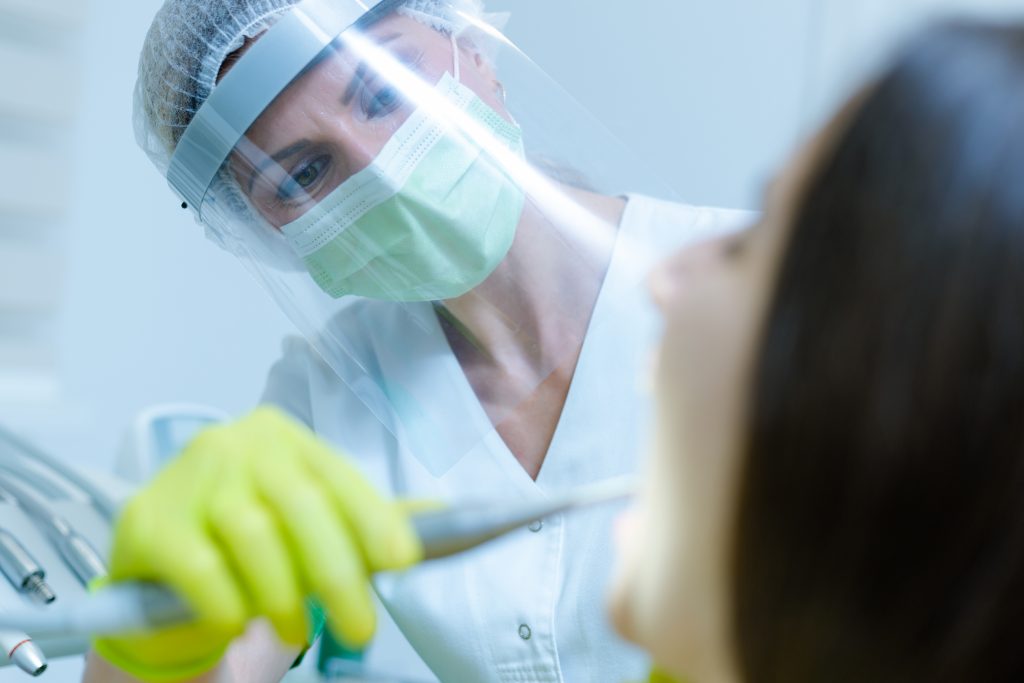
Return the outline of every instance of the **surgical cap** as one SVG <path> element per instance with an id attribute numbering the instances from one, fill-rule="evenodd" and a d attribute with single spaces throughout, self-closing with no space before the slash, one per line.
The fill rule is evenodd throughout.
<path id="1" fill-rule="evenodd" d="M 259 36 L 299 0 L 166 0 L 154 19 L 142 49 L 134 97 L 134 126 L 137 141 L 160 171 L 166 174 L 176 146 L 197 111 L 209 96 L 215 85 L 226 58 L 241 47 L 246 40 Z M 482 18 L 482 0 L 399 0 L 396 10 L 436 29 L 458 34 L 468 23 Z"/>

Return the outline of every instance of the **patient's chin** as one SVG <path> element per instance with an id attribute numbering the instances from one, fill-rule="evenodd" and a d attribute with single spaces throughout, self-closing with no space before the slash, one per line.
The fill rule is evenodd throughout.
<path id="1" fill-rule="evenodd" d="M 633 599 L 633 592 L 628 578 L 620 573 L 614 582 L 606 600 L 607 609 L 612 624 L 622 637 L 637 644 L 639 636 L 637 629 L 635 603 Z"/>
<path id="2" fill-rule="evenodd" d="M 637 583 L 640 577 L 642 565 L 637 554 L 638 511 L 635 506 L 620 514 L 615 523 L 613 536 L 617 557 L 616 565 L 606 600 L 607 609 L 612 623 L 620 635 L 635 643 L 638 635 L 636 625 Z"/>

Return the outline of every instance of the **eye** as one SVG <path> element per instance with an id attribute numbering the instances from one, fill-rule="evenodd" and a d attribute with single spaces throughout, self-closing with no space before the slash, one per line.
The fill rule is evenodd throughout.
<path id="1" fill-rule="evenodd" d="M 377 82 L 386 80 L 375 74 L 371 75 L 363 81 L 360 98 L 360 104 L 363 114 L 370 120 L 386 116 L 392 113 L 404 105 L 405 101 L 399 88 L 384 82 L 377 88 Z M 422 77 L 423 53 L 418 50 L 407 47 L 396 51 L 394 55 L 404 71 L 411 76 Z"/>
<path id="2" fill-rule="evenodd" d="M 330 157 L 323 155 L 307 163 L 300 164 L 279 188 L 278 193 L 279 198 L 287 200 L 293 200 L 307 193 L 310 188 L 321 178 L 330 162 Z"/>
<path id="3" fill-rule="evenodd" d="M 370 92 L 369 89 L 364 89 L 362 108 L 368 119 L 373 119 L 388 115 L 398 108 L 402 103 L 402 98 L 397 88 L 391 87 L 383 87 L 375 93 Z"/>

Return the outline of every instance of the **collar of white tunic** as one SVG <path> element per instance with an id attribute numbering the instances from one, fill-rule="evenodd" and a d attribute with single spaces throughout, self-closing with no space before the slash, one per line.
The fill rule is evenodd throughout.
<path id="1" fill-rule="evenodd" d="M 501 441 L 450 348 L 430 303 L 393 307 L 392 312 L 375 321 L 372 344 L 377 355 L 376 384 L 385 392 L 390 412 L 389 426 L 398 440 L 436 477 L 441 476 L 464 456 L 486 441 Z M 584 352 L 597 331 L 621 326 L 648 302 L 643 280 L 658 257 L 679 246 L 726 232 L 749 219 L 750 214 L 699 208 L 630 194 L 620 223 L 612 258 L 593 313 L 584 346 Z M 415 344 L 410 344 L 410 328 L 414 328 Z"/>

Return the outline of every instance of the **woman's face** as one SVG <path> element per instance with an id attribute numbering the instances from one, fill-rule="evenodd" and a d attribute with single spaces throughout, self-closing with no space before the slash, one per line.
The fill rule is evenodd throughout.
<path id="1" fill-rule="evenodd" d="M 684 249 L 662 264 L 651 276 L 650 289 L 667 323 L 655 370 L 657 428 L 643 496 L 636 509 L 624 518 L 618 533 L 621 559 L 611 599 L 612 616 L 622 634 L 648 649 L 656 661 L 671 672 L 686 675 L 700 682 L 730 680 L 728 563 L 738 467 L 744 443 L 745 412 L 757 340 L 795 203 L 827 131 L 806 148 L 776 181 L 768 192 L 762 221 L 746 231 Z"/>
<path id="2" fill-rule="evenodd" d="M 371 56 L 351 37 L 336 51 L 316 64 L 279 95 L 247 132 L 246 138 L 231 157 L 231 168 L 243 191 L 271 225 L 278 228 L 296 220 L 350 177 L 367 167 L 417 107 L 399 84 L 403 79 Z M 361 36 L 381 48 L 399 64 L 403 74 L 412 74 L 431 87 L 447 72 L 453 73 L 455 55 L 450 37 L 413 19 L 395 13 L 377 22 Z M 458 56 L 462 82 L 498 112 L 504 112 L 493 72 L 485 58 L 467 43 L 460 43 Z"/>

